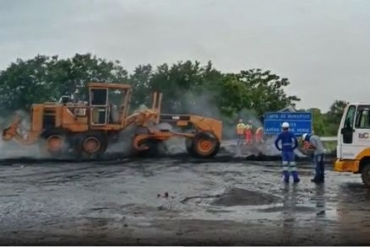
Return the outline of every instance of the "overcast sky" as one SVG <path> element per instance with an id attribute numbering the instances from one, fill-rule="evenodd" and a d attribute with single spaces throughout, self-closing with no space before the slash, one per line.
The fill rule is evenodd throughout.
<path id="1" fill-rule="evenodd" d="M 215 66 L 224 71 L 238 71 L 243 69 L 256 68 L 268 69 L 281 76 L 289 78 L 292 83 L 287 92 L 303 98 L 298 107 L 316 107 L 326 110 L 336 98 L 351 101 L 370 101 L 370 84 L 368 80 L 370 68 L 370 0 L 364 0 L 171 0 L 0 0 L 0 69 L 4 69 L 17 58 L 31 58 L 38 54 L 72 56 L 76 53 L 90 52 L 100 57 L 119 60 L 130 73 L 137 64 L 172 62 L 189 59 L 204 62 L 212 60 Z"/>

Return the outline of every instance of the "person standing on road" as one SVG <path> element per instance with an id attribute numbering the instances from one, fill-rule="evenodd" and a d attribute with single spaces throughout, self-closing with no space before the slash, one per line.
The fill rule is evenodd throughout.
<path id="1" fill-rule="evenodd" d="M 283 131 L 279 134 L 275 141 L 275 146 L 278 150 L 282 152 L 282 160 L 283 170 L 284 182 L 289 183 L 289 181 L 290 173 L 293 178 L 294 183 L 298 183 L 300 180 L 296 168 L 295 155 L 294 151 L 298 146 L 298 141 L 296 137 L 293 133 L 289 131 L 289 127 L 290 127 L 288 122 L 283 122 L 281 128 L 282 126 Z M 281 142 L 281 147 L 279 147 L 279 142 Z"/>
<path id="2" fill-rule="evenodd" d="M 249 120 L 247 125 L 246 126 L 245 136 L 246 138 L 246 143 L 247 145 L 252 144 L 253 138 L 253 127 L 252 122 L 253 121 Z"/>
<path id="3" fill-rule="evenodd" d="M 263 126 L 259 127 L 256 129 L 255 136 L 255 142 L 258 144 L 260 144 L 264 142 L 263 137 L 263 127 L 261 127 Z"/>
<path id="4" fill-rule="evenodd" d="M 306 145 L 306 150 L 313 150 L 313 158 L 315 166 L 315 176 L 311 181 L 311 182 L 318 183 L 323 183 L 324 181 L 324 159 L 325 149 L 323 144 L 319 136 L 312 134 L 310 134 L 306 133 L 302 135 L 302 138 L 304 142 L 308 143 L 308 145 Z"/>
<path id="5" fill-rule="evenodd" d="M 245 133 L 246 126 L 245 125 L 243 122 L 244 121 L 240 118 L 238 123 L 236 127 L 237 141 L 237 146 L 241 146 L 243 144 Z"/>

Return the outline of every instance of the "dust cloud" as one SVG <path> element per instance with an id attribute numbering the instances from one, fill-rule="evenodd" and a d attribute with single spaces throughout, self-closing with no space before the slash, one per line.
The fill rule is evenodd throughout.
<path id="1" fill-rule="evenodd" d="M 1 137 L 0 142 L 0 159 L 15 158 L 25 157 L 32 158 L 45 158 L 45 156 L 41 154 L 37 145 L 28 145 L 30 146 L 23 145 L 14 139 L 8 141 L 4 141 Z M 12 114 L 5 116 L 0 117 L 0 124 L 1 130 L 8 128 L 14 120 L 16 115 L 22 119 L 22 120 L 17 131 L 25 140 L 26 138 L 31 126 L 30 121 L 30 115 L 26 112 L 22 110 L 17 110 Z"/>

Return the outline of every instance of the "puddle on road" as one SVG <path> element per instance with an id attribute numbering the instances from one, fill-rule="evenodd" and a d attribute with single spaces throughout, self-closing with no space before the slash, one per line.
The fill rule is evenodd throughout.
<path id="1" fill-rule="evenodd" d="M 258 191 L 252 191 L 239 188 L 226 189 L 223 193 L 213 195 L 197 196 L 185 198 L 182 203 L 187 205 L 197 207 L 186 215 L 197 219 L 213 220 L 219 219 L 232 220 L 237 222 L 254 221 L 274 221 L 289 218 L 306 221 L 321 219 L 324 220 L 337 220 L 337 211 L 334 203 L 326 202 L 324 197 L 320 196 L 303 198 L 295 191 L 281 195 L 282 197 Z"/>
<path id="2" fill-rule="evenodd" d="M 218 206 L 226 207 L 239 206 L 258 205 L 262 205 L 280 202 L 281 200 L 279 197 L 269 194 L 261 192 L 248 190 L 239 188 L 230 188 L 219 194 L 188 197 L 183 200 L 182 199 L 182 203 L 187 204 L 203 205 Z"/>
<path id="3" fill-rule="evenodd" d="M 280 198 L 270 194 L 254 191 L 247 190 L 239 188 L 232 188 L 227 190 L 222 194 L 215 198 L 211 204 L 211 205 L 218 206 L 224 206 L 228 207 L 229 206 L 252 205 L 260 205 L 269 204 L 280 201 Z"/>
<path id="4" fill-rule="evenodd" d="M 326 208 L 316 208 L 313 206 L 303 206 L 301 205 L 294 208 L 285 208 L 283 204 L 273 204 L 275 205 L 261 206 L 237 206 L 225 208 L 215 207 L 210 206 L 207 208 L 186 214 L 189 217 L 206 220 L 231 220 L 237 222 L 241 222 L 262 221 L 267 222 L 271 221 L 284 220 L 288 217 L 293 219 L 306 221 L 315 220 L 328 220 L 333 221 L 337 220 L 337 209 L 328 207 Z"/>

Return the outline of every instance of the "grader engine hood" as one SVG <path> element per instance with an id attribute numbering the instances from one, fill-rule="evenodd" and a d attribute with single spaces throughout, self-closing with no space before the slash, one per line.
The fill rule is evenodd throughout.
<path id="1" fill-rule="evenodd" d="M 178 115 L 168 114 L 161 114 L 160 117 L 160 122 L 164 122 L 173 123 L 180 127 L 185 127 L 191 125 L 192 125 L 199 131 L 207 132 L 211 133 L 220 141 L 222 138 L 222 127 L 223 129 L 222 121 L 220 121 L 216 119 L 200 116 L 194 115 L 188 115 L 182 114 Z"/>

